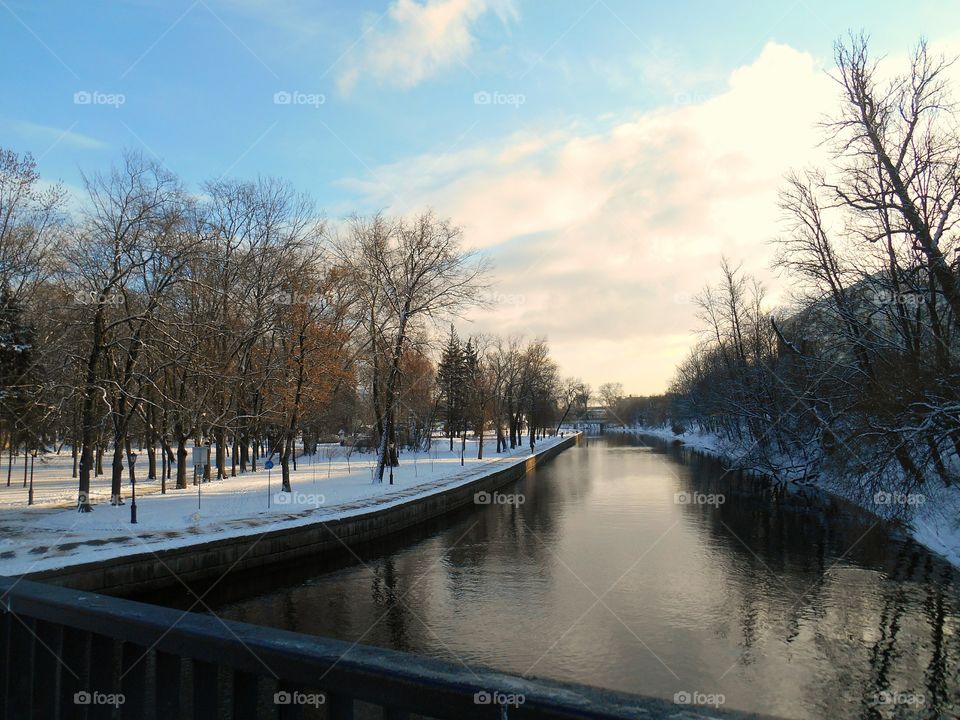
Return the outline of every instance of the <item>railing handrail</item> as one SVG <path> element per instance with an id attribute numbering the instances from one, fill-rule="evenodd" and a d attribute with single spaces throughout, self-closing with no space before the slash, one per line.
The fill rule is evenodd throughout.
<path id="1" fill-rule="evenodd" d="M 437 717 L 492 718 L 491 707 L 474 703 L 475 692 L 523 694 L 524 704 L 509 709 L 510 718 L 532 717 L 618 719 L 669 716 L 703 717 L 693 709 L 656 699 L 578 684 L 525 678 L 483 668 L 467 669 L 449 662 L 393 650 L 313 636 L 77 590 L 20 579 L 0 576 L 0 611 L 103 636 L 184 658 L 210 663 L 255 675 L 276 678 L 287 685 L 314 688 L 378 705 Z M 711 716 L 738 717 L 731 712 L 718 713 L 710 709 Z"/>

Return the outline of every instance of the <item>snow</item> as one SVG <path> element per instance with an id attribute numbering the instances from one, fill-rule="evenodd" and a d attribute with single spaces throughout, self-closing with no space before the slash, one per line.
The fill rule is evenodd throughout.
<path id="1" fill-rule="evenodd" d="M 903 498 L 904 502 L 914 499 L 909 508 L 909 523 L 908 532 L 915 541 L 944 558 L 953 565 L 960 567 L 960 488 L 950 487 L 936 487 L 934 483 L 929 483 L 922 495 L 915 495 Z M 669 427 L 633 427 L 621 431 L 660 438 L 669 442 L 678 441 L 687 447 L 729 461 L 737 461 L 739 453 L 721 438 L 713 434 L 690 430 L 676 435 Z M 818 489 L 855 503 L 868 512 L 879 515 L 884 508 L 845 491 L 843 485 L 833 477 L 821 475 L 815 478 L 814 484 Z"/>
<path id="2" fill-rule="evenodd" d="M 463 467 L 460 463 L 460 441 L 454 441 L 454 452 L 449 451 L 449 440 L 437 438 L 430 452 L 402 453 L 400 467 L 394 469 L 394 485 L 389 485 L 388 468 L 382 484 L 372 482 L 376 453 L 353 453 L 348 461 L 345 447 L 321 444 L 316 455 L 298 458 L 298 470 L 291 470 L 292 494 L 282 493 L 279 463 L 269 473 L 258 461 L 258 471 L 203 483 L 192 486 L 192 468 L 188 468 L 188 488 L 175 490 L 176 468 L 167 484 L 167 494 L 160 494 L 160 481 L 145 481 L 146 467 L 137 463 L 137 525 L 130 522 L 130 488 L 125 473 L 123 485 L 124 506 L 110 506 L 110 474 L 91 480 L 92 513 L 76 512 L 77 480 L 71 477 L 72 461 L 69 451 L 36 459 L 34 474 L 34 506 L 27 506 L 27 489 L 23 487 L 23 458 L 14 464 L 11 487 L 0 486 L 0 575 L 17 575 L 158 550 L 328 521 L 396 505 L 467 483 L 530 458 L 528 445 L 496 454 L 494 440 L 485 440 L 483 461 L 476 460 L 478 445 L 474 439 L 467 442 Z M 537 442 L 535 455 L 555 446 L 562 438 L 546 438 Z M 105 470 L 111 459 L 105 458 Z"/>
<path id="3" fill-rule="evenodd" d="M 678 435 L 666 427 L 628 429 L 629 432 L 635 432 L 659 438 L 669 442 L 678 440 L 687 447 L 719 457 L 725 457 L 724 453 L 721 449 L 722 445 L 720 439 L 715 435 L 690 430 Z"/>

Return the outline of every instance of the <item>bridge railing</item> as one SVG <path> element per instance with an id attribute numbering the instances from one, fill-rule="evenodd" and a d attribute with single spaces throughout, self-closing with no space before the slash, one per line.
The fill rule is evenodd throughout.
<path id="1" fill-rule="evenodd" d="M 5 720 L 28 718 L 203 718 L 316 717 L 340 720 L 357 717 L 408 718 L 598 718 L 699 717 L 695 708 L 579 685 L 517 677 L 400 652 L 295 633 L 24 580 L 0 577 L 0 716 Z"/>

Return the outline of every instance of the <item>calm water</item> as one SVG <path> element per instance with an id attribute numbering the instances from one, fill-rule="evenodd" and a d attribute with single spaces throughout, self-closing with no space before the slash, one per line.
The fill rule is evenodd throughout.
<path id="1" fill-rule="evenodd" d="M 399 649 L 504 671 L 567 680 L 672 699 L 677 692 L 722 693 L 726 707 L 791 717 L 960 717 L 958 690 L 960 598 L 955 571 L 919 547 L 874 527 L 872 519 L 838 503 L 792 496 L 777 498 L 754 482 L 725 475 L 717 465 L 665 446 L 653 448 L 636 439 L 608 438 L 566 452 L 502 493 L 522 493 L 524 504 L 482 506 L 349 559 L 333 572 L 297 567 L 254 582 L 249 578 L 220 589 L 211 606 L 223 617 Z M 725 494 L 723 505 L 676 504 L 675 493 Z"/>

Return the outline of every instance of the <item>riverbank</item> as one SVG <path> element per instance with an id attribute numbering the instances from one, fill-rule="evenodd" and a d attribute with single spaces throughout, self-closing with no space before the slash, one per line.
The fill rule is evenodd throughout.
<path id="1" fill-rule="evenodd" d="M 293 493 L 279 493 L 279 472 L 265 470 L 160 494 L 156 492 L 138 497 L 138 523 L 130 523 L 130 504 L 116 507 L 101 502 L 91 513 L 78 513 L 70 506 L 52 505 L 0 510 L 0 575 L 19 575 L 78 588 L 125 594 L 218 577 L 225 572 L 339 550 L 393 533 L 478 500 L 473 495 L 500 487 L 578 441 L 578 435 L 540 440 L 533 455 L 525 446 L 498 455 L 492 442 L 484 446 L 484 460 L 477 460 L 477 442 L 468 442 L 462 466 L 458 444 L 451 453 L 446 442 L 436 441 L 431 453 L 404 454 L 401 467 L 394 469 L 394 484 L 372 482 L 373 455 L 347 455 L 339 446 L 328 446 L 310 463 L 301 462 L 291 477 Z"/>
<path id="2" fill-rule="evenodd" d="M 916 493 L 902 497 L 896 492 L 879 492 L 864 497 L 849 491 L 833 477 L 819 476 L 802 482 L 788 481 L 788 485 L 807 490 L 811 487 L 851 502 L 881 519 L 887 519 L 891 513 L 885 512 L 895 505 L 907 531 L 915 541 L 944 558 L 954 566 L 960 567 L 960 493 L 954 488 L 927 488 L 923 494 Z M 644 427 L 624 428 L 618 431 L 644 436 L 654 437 L 667 442 L 677 443 L 696 451 L 735 465 L 747 454 L 716 435 L 694 431 L 675 433 L 668 427 Z"/>

